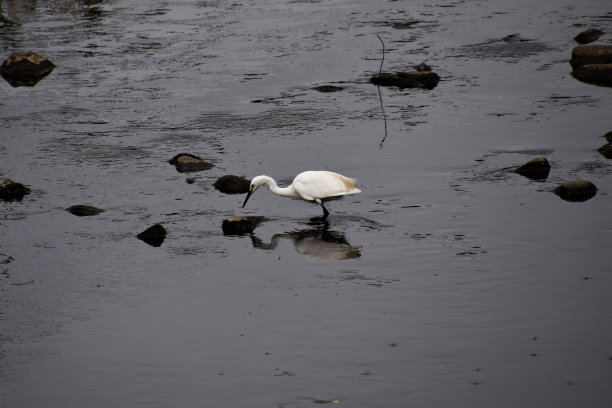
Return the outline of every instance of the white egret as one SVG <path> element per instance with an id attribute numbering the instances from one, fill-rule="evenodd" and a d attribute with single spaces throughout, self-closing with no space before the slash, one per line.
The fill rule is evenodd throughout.
<path id="1" fill-rule="evenodd" d="M 313 201 L 321 205 L 324 213 L 323 218 L 326 218 L 330 214 L 324 205 L 324 201 L 332 198 L 350 194 L 360 193 L 355 180 L 330 171 L 306 171 L 297 175 L 290 186 L 283 188 L 279 187 L 273 178 L 263 175 L 258 176 L 252 179 L 248 193 L 242 207 L 244 207 L 252 194 L 263 184 L 267 184 L 271 192 L 277 195 L 297 199 L 301 199 L 307 201 Z"/>

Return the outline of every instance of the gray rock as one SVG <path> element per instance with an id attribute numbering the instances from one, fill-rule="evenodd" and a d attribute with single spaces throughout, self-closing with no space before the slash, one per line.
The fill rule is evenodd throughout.
<path id="1" fill-rule="evenodd" d="M 180 153 L 169 160 L 169 163 L 176 166 L 177 171 L 182 173 L 203 171 L 212 168 L 213 166 L 212 164 L 205 161 L 199 157 L 188 153 Z"/>
<path id="2" fill-rule="evenodd" d="M 436 73 L 429 71 L 413 71 L 409 72 L 385 73 L 376 74 L 370 78 L 370 82 L 376 85 L 385 86 L 395 86 L 401 88 L 415 88 L 432 89 L 436 87 L 440 79 L 440 78 Z"/>
<path id="3" fill-rule="evenodd" d="M 163 242 L 167 234 L 167 232 L 164 227 L 160 224 L 155 224 L 137 235 L 137 238 L 150 245 L 155 247 L 159 247 Z"/>
<path id="4" fill-rule="evenodd" d="M 612 86 L 612 62 L 607 64 L 588 64 L 575 67 L 572 72 L 572 76 L 581 81 L 592 84 L 604 86 Z"/>
<path id="5" fill-rule="evenodd" d="M 79 216 L 94 216 L 99 214 L 105 211 L 106 210 L 101 209 L 88 205 L 74 205 L 66 209 L 69 212 L 74 215 Z"/>
<path id="6" fill-rule="evenodd" d="M 53 70 L 55 66 L 50 60 L 33 52 L 20 51 L 10 54 L 0 66 L 0 75 L 14 87 L 21 86 L 33 86 Z"/>
<path id="7" fill-rule="evenodd" d="M 31 192 L 29 188 L 20 183 L 7 179 L 2 183 L 0 185 L 0 199 L 7 201 L 18 201 Z"/>
<path id="8" fill-rule="evenodd" d="M 542 157 L 537 157 L 529 161 L 516 169 L 516 173 L 533 180 L 544 180 L 548 177 L 550 170 L 551 166 L 546 158 L 541 156 Z"/>
<path id="9" fill-rule="evenodd" d="M 575 41 L 580 44 L 587 44 L 597 40 L 600 37 L 604 34 L 604 32 L 596 28 L 590 28 L 573 37 Z"/>
<path id="10" fill-rule="evenodd" d="M 612 64 L 612 45 L 580 45 L 573 48 L 570 63 L 573 68 L 589 64 Z"/>
<path id="11" fill-rule="evenodd" d="M 245 179 L 245 178 L 233 175 L 224 175 L 217 180 L 214 184 L 215 188 L 220 191 L 227 194 L 241 194 L 248 193 L 250 186 L 250 180 Z"/>
<path id="12" fill-rule="evenodd" d="M 608 159 L 612 159 L 612 143 L 610 142 L 609 142 L 604 145 L 600 147 L 597 151 L 606 158 Z"/>
<path id="13" fill-rule="evenodd" d="M 567 201 L 576 202 L 583 202 L 595 196 L 597 192 L 597 188 L 592 182 L 584 180 L 579 179 L 567 181 L 556 187 L 553 191 L 556 194 L 561 198 Z"/>

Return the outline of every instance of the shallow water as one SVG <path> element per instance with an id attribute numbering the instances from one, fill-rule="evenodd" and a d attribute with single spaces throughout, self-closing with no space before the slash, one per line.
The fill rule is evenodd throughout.
<path id="1" fill-rule="evenodd" d="M 591 25 L 612 33 L 612 16 L 606 1 L 557 2 L 553 5 L 494 0 L 429 3 L 348 1 L 209 1 L 143 2 L 108 1 L 90 9 L 74 1 L 1 1 L 0 42 L 5 53 L 28 49 L 50 58 L 58 67 L 34 87 L 13 87 L 1 80 L 0 176 L 27 184 L 33 191 L 20 202 L 0 203 L 0 407 L 214 406 L 305 407 L 324 402 L 352 407 L 463 406 L 609 406 L 612 401 L 611 250 L 611 163 L 596 151 L 610 127 L 611 90 L 572 79 L 569 62 L 574 36 Z M 224 195 L 211 186 L 221 175 L 270 175 L 284 184 L 306 169 L 329 169 L 358 179 L 362 193 L 329 203 L 329 224 L 312 221 L 321 208 L 258 191 L 241 211 L 243 196 Z M 380 69 L 381 46 L 376 34 L 385 42 L 384 71 L 398 71 L 426 61 L 443 79 L 434 90 L 377 89 L 367 79 Z M 549 190 L 573 177 L 590 180 L 600 188 L 594 199 L 581 203 L 564 202 Z M 250 236 L 223 236 L 221 220 L 240 214 L 268 217 Z M 543 154 L 553 166 L 546 182 L 531 181 L 507 170 Z M 166 161 L 184 150 L 202 157 L 216 166 L 199 173 L 179 173 Z M 134 236 L 155 223 L 163 223 L 169 234 L 160 248 L 150 247 Z M 74 204 L 90 204 L 107 210 L 98 216 L 78 218 L 64 210 Z M 324 84 L 344 87 L 341 92 L 321 93 L 312 88 Z M 612 43 L 609 33 L 597 43 Z"/>

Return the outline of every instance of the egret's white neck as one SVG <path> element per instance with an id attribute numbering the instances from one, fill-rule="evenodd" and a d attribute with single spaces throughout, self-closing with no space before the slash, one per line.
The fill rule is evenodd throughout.
<path id="1" fill-rule="evenodd" d="M 266 176 L 261 176 L 261 184 L 267 184 L 271 192 L 277 195 L 287 197 L 296 198 L 300 198 L 296 192 L 292 185 L 285 187 L 279 187 L 274 179 L 270 177 Z"/>

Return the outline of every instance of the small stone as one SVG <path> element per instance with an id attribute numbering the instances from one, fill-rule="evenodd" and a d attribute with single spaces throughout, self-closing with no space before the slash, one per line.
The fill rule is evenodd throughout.
<path id="1" fill-rule="evenodd" d="M 157 247 L 161 246 L 167 234 L 167 232 L 164 227 L 160 224 L 155 224 L 144 231 L 137 235 L 137 238 L 152 246 Z"/>
<path id="2" fill-rule="evenodd" d="M 191 172 L 195 172 L 209 169 L 213 167 L 212 164 L 205 161 L 199 157 L 188 153 L 180 153 L 169 160 L 169 163 L 176 166 L 177 171 L 182 173 Z"/>
<path id="3" fill-rule="evenodd" d="M 55 66 L 50 60 L 33 52 L 18 51 L 10 54 L 0 66 L 0 75 L 14 87 L 21 86 L 33 86 L 53 70 Z"/>
<path id="4" fill-rule="evenodd" d="M 597 40 L 600 37 L 604 34 L 604 32 L 596 28 L 590 28 L 573 37 L 575 41 L 580 44 L 587 44 Z"/>
<path id="5" fill-rule="evenodd" d="M 224 235 L 242 235 L 253 232 L 254 230 L 265 218 L 261 216 L 251 216 L 247 217 L 243 216 L 237 216 L 227 219 L 223 220 L 222 228 Z"/>
<path id="6" fill-rule="evenodd" d="M 220 191 L 227 194 L 241 194 L 248 193 L 250 186 L 250 180 L 245 179 L 245 178 L 233 175 L 224 175 L 217 180 L 214 184 L 215 188 Z"/>
<path id="7" fill-rule="evenodd" d="M 561 198 L 567 201 L 574 202 L 583 202 L 595 196 L 597 192 L 597 188 L 592 182 L 578 179 L 579 180 L 573 180 L 567 181 L 556 187 L 553 191 L 556 194 Z"/>
<path id="8" fill-rule="evenodd" d="M 66 210 L 74 215 L 82 217 L 83 216 L 94 216 L 100 214 L 100 213 L 106 211 L 89 205 L 74 205 L 70 207 L 66 209 Z"/>
<path id="9" fill-rule="evenodd" d="M 0 185 L 0 199 L 7 201 L 18 201 L 31 192 L 29 188 L 20 183 L 15 182 L 7 179 Z"/>
<path id="10" fill-rule="evenodd" d="M 548 161 L 545 157 L 540 156 L 533 159 L 514 170 L 519 174 L 530 179 L 535 180 L 544 180 L 548 177 L 551 167 Z"/>
<path id="11" fill-rule="evenodd" d="M 600 147 L 597 151 L 601 154 L 606 158 L 608 159 L 612 159 L 612 143 L 609 142 L 604 145 Z"/>

